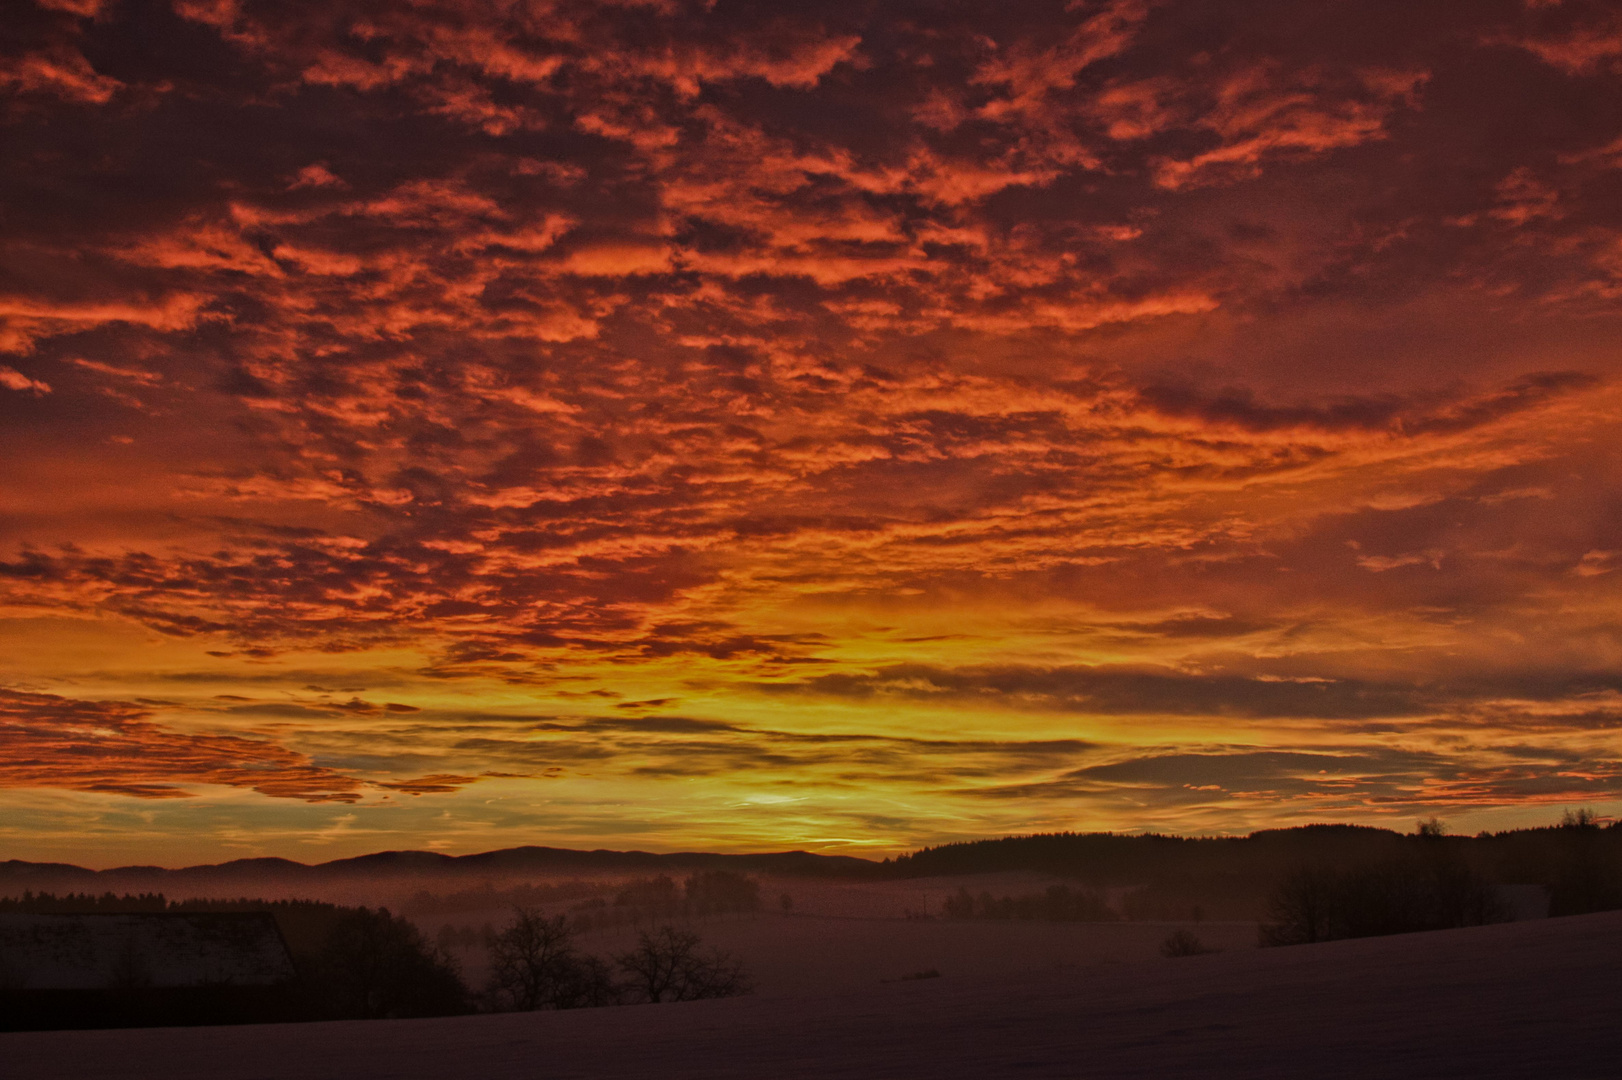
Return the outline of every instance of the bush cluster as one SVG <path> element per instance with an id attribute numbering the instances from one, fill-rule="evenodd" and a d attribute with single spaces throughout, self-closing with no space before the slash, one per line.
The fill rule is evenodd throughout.
<path id="1" fill-rule="evenodd" d="M 1167 936 L 1162 942 L 1160 948 L 1162 955 L 1168 958 L 1177 958 L 1204 955 L 1215 951 L 1205 945 L 1199 937 L 1186 929 L 1178 929 Z"/>
<path id="2" fill-rule="evenodd" d="M 612 901 L 599 897 L 577 903 L 570 908 L 572 926 L 579 931 L 725 915 L 758 911 L 761 905 L 758 883 L 744 875 L 724 870 L 697 872 L 680 883 L 666 875 L 630 881 L 619 888 Z"/>
<path id="3" fill-rule="evenodd" d="M 738 959 L 718 950 L 700 951 L 701 938 L 696 933 L 668 925 L 641 933 L 636 947 L 607 961 L 578 950 L 575 931 L 565 915 L 548 916 L 535 909 L 518 908 L 510 925 L 497 933 L 491 943 L 491 972 L 485 995 L 490 1008 L 503 1011 L 594 1007 L 641 1002 L 658 1003 L 734 996 L 751 992 L 750 984 Z"/>
<path id="4" fill-rule="evenodd" d="M 622 887 L 614 898 L 613 906 L 665 915 L 706 915 L 757 911 L 760 907 L 759 884 L 745 875 L 723 870 L 712 870 L 692 874 L 680 885 L 667 875 L 633 881 Z"/>

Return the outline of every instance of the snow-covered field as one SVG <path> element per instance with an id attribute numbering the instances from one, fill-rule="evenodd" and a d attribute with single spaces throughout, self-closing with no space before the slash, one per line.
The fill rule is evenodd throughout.
<path id="1" fill-rule="evenodd" d="M 1170 932 L 1185 927 L 1209 947 L 1229 951 L 1256 947 L 1255 923 L 1076 922 L 961 920 L 939 918 L 944 899 L 962 885 L 1000 895 L 1039 892 L 1056 879 L 1028 873 L 867 883 L 767 880 L 762 884 L 763 912 L 685 920 L 661 919 L 589 931 L 578 939 L 579 948 L 606 958 L 633 948 L 640 930 L 671 920 L 700 934 L 706 947 L 722 948 L 738 956 L 760 994 L 843 992 L 932 970 L 951 977 L 984 978 L 1060 969 L 1084 969 L 1158 958 L 1160 945 Z M 493 908 L 445 916 L 420 916 L 415 919 L 431 941 L 442 926 L 503 925 L 512 912 Z M 483 947 L 454 948 L 453 953 L 471 985 L 482 985 L 487 972 Z M 793 895 L 792 913 L 784 915 L 776 901 L 784 891 Z M 906 918 L 909 912 L 930 918 Z"/>
<path id="2" fill-rule="evenodd" d="M 1283 949 L 1241 949 L 1184 959 L 1151 958 L 1010 973 L 956 972 L 949 957 L 939 978 L 885 983 L 866 981 L 839 991 L 779 988 L 753 997 L 686 1004 L 426 1020 L 160 1030 L 0 1034 L 0 1073 L 8 1079 L 308 1080 L 315 1078 L 422 1080 L 768 1078 L 1184 1077 L 1510 1077 L 1607 1078 L 1622 1075 L 1622 912 Z M 922 924 L 819 919 L 855 935 Z"/>

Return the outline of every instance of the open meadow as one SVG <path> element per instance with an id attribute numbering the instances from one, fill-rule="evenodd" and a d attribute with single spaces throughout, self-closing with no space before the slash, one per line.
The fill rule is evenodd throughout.
<path id="1" fill-rule="evenodd" d="M 720 948 L 740 958 L 756 991 L 762 994 L 836 993 L 921 975 L 978 979 L 1057 970 L 1091 970 L 1156 958 L 1167 935 L 1181 928 L 1194 933 L 1206 947 L 1225 951 L 1253 949 L 1257 944 L 1256 923 L 1239 921 L 1164 922 L 1156 921 L 1057 922 L 1009 919 L 952 919 L 942 916 L 943 900 L 963 888 L 1000 895 L 1037 893 L 1058 880 L 1041 874 L 1012 873 L 856 883 L 793 879 L 762 880 L 763 911 L 668 919 L 651 916 L 583 932 L 576 941 L 582 951 L 608 957 L 632 948 L 641 932 L 671 921 L 700 935 L 706 947 Z M 498 928 L 513 916 L 510 907 L 493 906 L 449 914 L 417 914 L 412 919 L 432 941 L 448 926 L 465 932 L 487 925 Z M 488 972 L 485 950 L 475 933 L 464 933 L 465 945 L 452 945 L 451 952 L 471 986 L 482 985 Z M 777 901 L 785 893 L 792 898 L 792 911 L 784 913 Z M 559 903 L 542 909 L 563 913 L 570 905 Z"/>
<path id="2" fill-rule="evenodd" d="M 823 1078 L 1159 1077 L 1405 1077 L 1426 1078 L 1615 1077 L 1622 1050 L 1615 1014 L 1621 1002 L 1622 912 L 1272 949 L 1240 949 L 1184 959 L 1143 958 L 1087 967 L 971 972 L 948 952 L 940 978 L 887 983 L 870 981 L 835 991 L 773 989 L 750 997 L 667 1005 L 412 1020 L 0 1035 L 7 1080 L 312 1080 L 359 1076 L 393 1080 L 497 1080 L 542 1076 L 555 1080 L 795 1077 Z M 972 934 L 955 940 L 968 956 L 974 949 Z M 756 925 L 794 927 L 793 919 Z M 828 919 L 827 927 L 865 925 Z"/>

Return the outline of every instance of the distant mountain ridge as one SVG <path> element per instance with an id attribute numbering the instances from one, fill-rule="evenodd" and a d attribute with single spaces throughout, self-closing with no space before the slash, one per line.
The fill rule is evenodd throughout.
<path id="1" fill-rule="evenodd" d="M 275 857 L 248 858 L 180 868 L 135 865 L 96 870 L 69 864 L 8 860 L 0 863 L 0 891 L 158 889 L 256 882 L 274 878 L 292 884 L 397 878 L 501 878 L 564 873 L 668 872 L 715 869 L 800 876 L 851 876 L 872 872 L 879 864 L 855 857 L 795 851 L 739 854 L 684 852 L 660 854 L 639 851 L 583 850 L 525 846 L 460 856 L 424 851 L 388 851 L 312 864 Z"/>
<path id="2" fill-rule="evenodd" d="M 731 854 L 700 852 L 660 853 L 525 846 L 459 856 L 423 851 L 388 851 L 312 864 L 267 856 L 180 868 L 129 866 L 98 871 L 62 863 L 0 862 L 0 896 L 34 892 L 160 892 L 177 896 L 298 895 L 366 895 L 365 886 L 383 882 L 396 892 L 474 887 L 543 878 L 680 875 L 702 870 L 854 880 L 907 879 L 1017 872 L 1042 874 L 1095 889 L 1134 889 L 1133 918 L 1255 917 L 1280 879 L 1297 868 L 1334 866 L 1343 869 L 1395 863 L 1458 865 L 1504 886 L 1536 886 L 1547 892 L 1554 914 L 1622 908 L 1622 823 L 1602 828 L 1591 817 L 1560 825 L 1469 836 L 1409 833 L 1356 825 L 1322 824 L 1263 830 L 1244 836 L 1198 838 L 1154 834 L 1052 833 L 950 843 L 879 861 L 801 851 Z"/>

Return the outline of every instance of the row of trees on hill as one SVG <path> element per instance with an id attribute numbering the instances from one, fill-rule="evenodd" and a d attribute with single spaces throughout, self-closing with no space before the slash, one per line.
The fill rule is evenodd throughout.
<path id="1" fill-rule="evenodd" d="M 1269 920 L 1259 928 L 1262 945 L 1293 944 L 1480 925 L 1513 917 L 1498 887 L 1466 859 L 1466 849 L 1447 836 L 1440 822 L 1434 819 L 1420 824 L 1407 853 L 1368 864 L 1339 867 L 1319 861 L 1294 867 L 1276 887 L 1269 901 Z M 1622 908 L 1622 869 L 1615 829 L 1601 829 L 1590 812 L 1568 813 L 1558 828 L 1543 831 L 1538 849 L 1517 852 L 1523 860 L 1535 860 L 1549 889 L 1550 915 L 1577 914 Z"/>
<path id="2" fill-rule="evenodd" d="M 1481 925 L 1510 919 L 1511 913 L 1496 888 L 1440 844 L 1420 856 L 1343 869 L 1323 865 L 1298 867 L 1285 876 L 1271 896 L 1268 921 L 1258 928 L 1261 945 L 1286 945 Z"/>
<path id="3" fill-rule="evenodd" d="M 1053 834 L 978 841 L 925 849 L 887 864 L 887 872 L 901 877 L 1035 871 L 1068 878 L 1082 891 L 1117 890 L 1120 915 L 1132 919 L 1175 920 L 1206 918 L 1236 920 L 1270 919 L 1274 892 L 1281 882 L 1304 872 L 1341 879 L 1335 891 L 1371 895 L 1394 890 L 1373 885 L 1376 880 L 1413 879 L 1414 872 L 1393 869 L 1434 864 L 1438 852 L 1488 886 L 1532 886 L 1548 899 L 1548 914 L 1561 915 L 1622 908 L 1622 825 L 1601 826 L 1591 813 L 1573 810 L 1556 826 L 1465 836 L 1447 835 L 1438 823 L 1428 823 L 1415 833 L 1346 825 L 1321 825 L 1257 832 L 1247 837 L 1193 838 L 1151 835 Z M 1020 917 L 1019 912 L 1041 910 L 1041 897 L 997 898 L 988 909 L 977 895 L 971 917 Z"/>
<path id="4" fill-rule="evenodd" d="M 725 870 L 709 870 L 692 874 L 680 883 L 666 875 L 631 881 L 621 886 L 610 901 L 601 897 L 574 904 L 570 910 L 570 920 L 574 929 L 581 931 L 632 924 L 655 923 L 676 919 L 686 920 L 758 911 L 761 906 L 759 883 L 745 875 Z"/>
<path id="5" fill-rule="evenodd" d="M 536 906 L 589 899 L 611 890 L 612 886 L 598 881 L 572 879 L 567 881 L 544 883 L 522 882 L 507 884 L 499 888 L 491 881 L 474 888 L 466 888 L 442 894 L 420 889 L 404 906 L 405 913 L 412 916 L 442 915 L 471 911 L 485 911 Z"/>
<path id="6" fill-rule="evenodd" d="M 630 882 L 620 889 L 613 901 L 614 906 L 641 909 L 660 913 L 702 916 L 759 910 L 760 905 L 759 884 L 748 876 L 725 870 L 709 870 L 688 876 L 680 887 L 667 875 Z"/>
<path id="7" fill-rule="evenodd" d="M 583 926 L 615 925 L 653 918 L 691 918 L 757 911 L 761 905 L 759 883 L 744 874 L 726 870 L 700 870 L 680 881 L 665 874 L 618 883 L 575 879 L 550 883 L 518 883 L 499 888 L 491 883 L 446 894 L 418 891 L 406 905 L 406 913 L 416 916 L 499 909 L 534 908 L 572 902 L 571 911 L 585 914 L 576 920 Z"/>
<path id="8" fill-rule="evenodd" d="M 254 1015 L 216 1016 L 214 1011 L 158 1015 L 141 1000 L 98 1010 L 101 1016 L 126 1015 L 138 1023 L 253 1022 L 328 1019 L 414 1018 L 484 1011 L 575 1008 L 733 996 L 750 992 L 750 982 L 739 959 L 703 946 L 698 933 L 668 925 L 641 932 L 635 947 L 603 960 L 579 950 L 575 929 L 564 915 L 547 916 L 535 908 L 514 908 L 512 920 L 489 938 L 492 967 L 488 985 L 476 991 L 468 986 L 449 951 L 428 941 L 414 923 L 383 908 L 353 908 L 312 901 L 170 901 L 158 894 L 122 896 L 28 894 L 19 899 L 0 899 L 0 910 L 58 914 L 266 911 L 273 915 L 292 956 L 297 979 L 253 1000 Z M 48 1018 L 48 1026 L 71 1027 L 83 1022 L 72 1015 Z M 142 987 L 109 988 L 109 994 L 140 997 Z"/>
<path id="9" fill-rule="evenodd" d="M 1110 908 L 1099 893 L 1058 884 L 1047 887 L 1043 892 L 1023 895 L 994 897 L 988 890 L 975 896 L 965 886 L 944 901 L 945 916 L 955 919 L 1031 920 L 1100 922 L 1119 919 L 1120 915 Z"/>
<path id="10" fill-rule="evenodd" d="M 223 912 L 267 912 L 273 917 L 297 972 L 291 983 L 254 989 L 253 993 L 193 991 L 149 988 L 139 980 L 117 981 L 104 991 L 34 992 L 23 986 L 10 992 L 27 997 L 14 1003 L 43 1026 L 72 1027 L 88 1024 L 179 1024 L 217 1022 L 238 1023 L 447 1015 L 468 1011 L 473 1003 L 459 972 L 447 954 L 427 942 L 415 924 L 384 909 L 354 908 L 314 901 L 212 900 L 169 901 L 159 893 L 134 896 L 25 894 L 20 898 L 0 900 L 0 911 L 52 914 L 177 914 Z M 0 1016 L 0 1026 L 6 1026 L 11 1018 Z"/>
<path id="11" fill-rule="evenodd" d="M 485 1011 L 586 1008 L 641 1003 L 665 1003 L 748 994 L 752 988 L 740 960 L 717 949 L 703 949 L 699 934 L 667 924 L 639 934 L 636 947 L 604 959 L 580 950 L 576 931 L 565 914 L 548 915 L 535 908 L 514 908 L 512 920 L 489 941 L 491 974 L 481 994 L 468 988 L 448 954 L 427 942 L 415 925 L 384 910 L 349 910 L 334 925 L 321 953 L 304 966 L 324 1016 L 359 1018 L 414 1017 Z"/>

